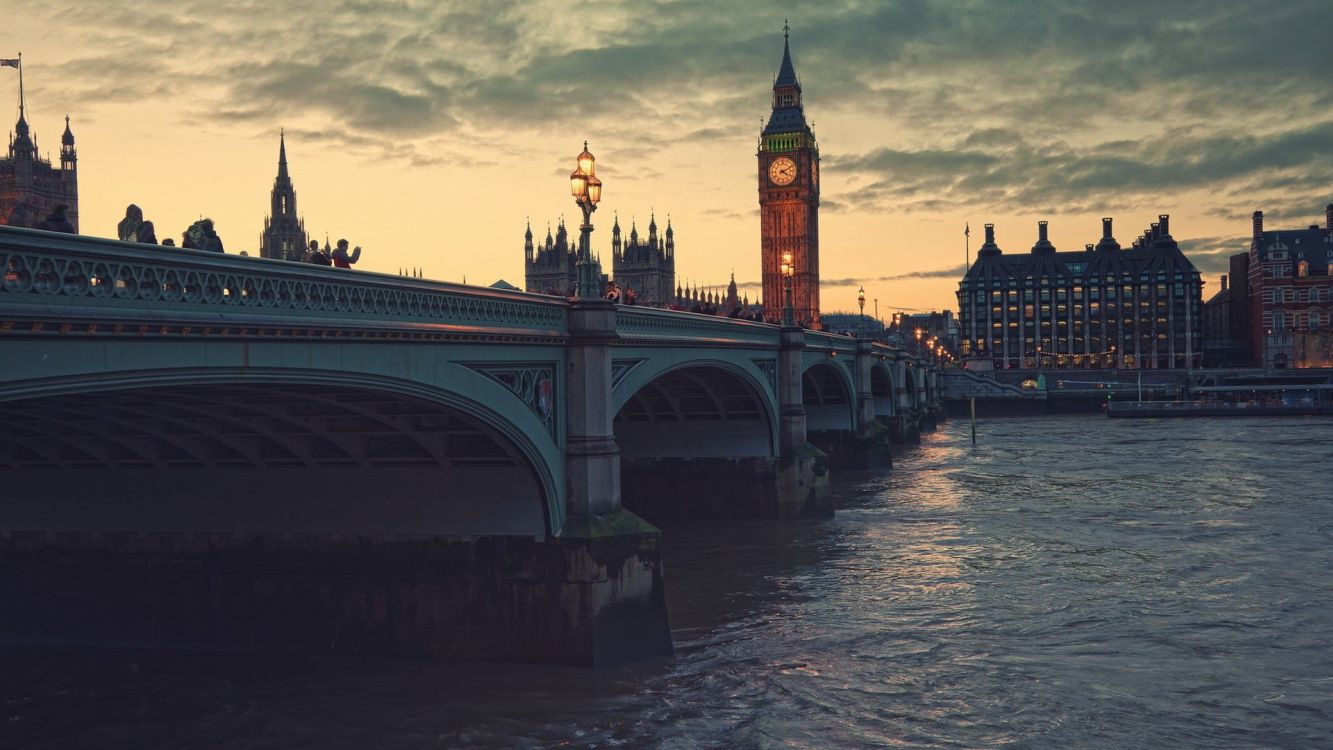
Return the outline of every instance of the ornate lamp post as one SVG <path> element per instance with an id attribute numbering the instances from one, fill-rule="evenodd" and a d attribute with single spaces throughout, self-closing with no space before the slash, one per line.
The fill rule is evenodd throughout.
<path id="1" fill-rule="evenodd" d="M 590 237 L 592 229 L 591 216 L 601 199 L 602 183 L 595 175 L 595 157 L 589 152 L 585 140 L 583 152 L 577 156 L 577 167 L 571 174 L 571 192 L 582 211 L 583 222 L 580 228 L 580 241 L 576 263 L 577 284 L 576 289 L 576 298 L 597 298 L 601 296 L 590 249 Z"/>
<path id="2" fill-rule="evenodd" d="M 784 303 L 782 317 L 783 326 L 795 326 L 793 290 L 794 264 L 791 252 L 783 252 L 780 269 L 783 278 L 784 290 Z"/>
<path id="3" fill-rule="evenodd" d="M 858 328 L 858 338 L 865 338 L 865 325 L 864 310 L 866 299 L 864 287 L 862 285 L 858 290 L 859 321 Z"/>

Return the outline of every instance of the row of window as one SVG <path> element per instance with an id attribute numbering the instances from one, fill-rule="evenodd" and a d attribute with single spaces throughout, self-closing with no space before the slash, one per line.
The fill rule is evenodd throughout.
<path id="1" fill-rule="evenodd" d="M 1318 309 L 1301 312 L 1291 312 L 1285 313 L 1281 311 L 1265 312 L 1263 316 L 1263 322 L 1264 326 L 1273 330 L 1295 330 L 1303 328 L 1317 329 L 1327 325 L 1333 326 L 1333 310 L 1321 313 Z"/>
<path id="2" fill-rule="evenodd" d="M 1182 298 L 1186 296 L 1186 286 L 1175 284 L 1159 284 L 1154 287 L 1137 287 L 1133 286 L 1113 287 L 1087 287 L 1086 295 L 1089 300 L 1110 299 L 1133 299 L 1137 290 L 1139 299 L 1147 297 L 1164 298 L 1171 297 Z M 1038 300 L 1045 301 L 1064 301 L 1068 300 L 1079 301 L 1084 299 L 1085 291 L 1083 287 L 1054 289 L 1044 288 L 1039 290 L 1027 289 L 1021 291 L 1022 301 L 1029 302 Z M 1019 290 L 999 291 L 983 291 L 974 292 L 972 298 L 975 302 L 983 304 L 999 304 L 1007 299 L 1010 303 L 1019 301 Z M 1190 291 L 1196 290 L 1191 284 Z"/>
<path id="3" fill-rule="evenodd" d="M 994 290 L 1006 286 L 1010 288 L 1021 286 L 1029 288 L 1035 286 L 1044 288 L 1073 286 L 1077 288 L 1088 284 L 1097 285 L 1103 282 L 1102 276 L 1085 279 L 1066 279 L 1062 277 L 1055 278 L 1054 284 L 1048 275 L 1035 278 L 1011 278 L 1005 279 L 991 278 L 989 286 Z M 1141 273 L 1136 280 L 1132 274 L 1123 274 L 1118 278 L 1113 274 L 1105 276 L 1104 284 L 1108 286 L 1119 284 L 1130 285 L 1135 283 L 1146 284 L 1153 282 L 1164 283 L 1170 281 L 1183 282 L 1187 280 L 1185 272 L 1177 271 L 1171 275 L 1162 271 L 1155 274 Z M 969 291 L 983 289 L 987 286 L 981 279 L 964 279 L 960 284 L 962 291 Z M 1189 280 L 1196 282 L 1200 281 L 1200 274 L 1195 270 L 1188 274 Z"/>
<path id="4" fill-rule="evenodd" d="M 1085 311 L 1096 317 L 1103 310 L 1101 301 L 1093 301 L 1085 304 L 1076 303 L 1072 309 L 1076 317 L 1083 317 Z M 1053 308 L 1049 303 L 1042 303 L 1038 309 L 1033 303 L 1023 304 L 1024 317 L 1034 317 L 1034 311 L 1039 309 L 1042 315 L 1048 318 Z M 1105 310 L 1112 311 L 1123 309 L 1128 312 L 1135 308 L 1135 303 L 1131 301 L 1124 302 L 1108 301 L 1105 306 Z M 1066 317 L 1071 309 L 1069 305 L 1059 302 L 1053 307 L 1059 317 Z M 1001 317 L 1006 309 L 998 304 L 989 309 L 993 317 Z M 968 312 L 980 317 L 984 317 L 985 308 L 974 308 L 964 310 L 964 318 Z M 1168 309 L 1168 300 L 1160 299 L 1155 302 L 1156 309 L 1163 311 Z M 1173 308 L 1182 314 L 1186 308 L 1183 300 L 1175 300 Z M 1007 309 L 1011 317 L 1017 317 L 1019 308 L 1016 304 L 1010 304 Z M 1155 305 L 1145 300 L 1138 303 L 1138 309 L 1146 311 Z M 1197 305 L 1191 304 L 1191 309 L 1197 311 Z"/>
<path id="5" fill-rule="evenodd" d="M 1127 369 L 1155 368 L 1160 369 L 1187 367 L 1187 359 L 1193 358 L 1194 366 L 1198 366 L 1201 356 L 1198 352 L 1188 357 L 1183 354 L 1178 353 L 1173 357 L 1167 354 L 1160 354 L 1156 356 L 1146 355 L 1139 357 L 1132 355 L 1121 355 L 1117 356 L 1096 354 L 1084 355 L 1043 356 L 1039 358 L 1025 356 L 1005 358 L 996 358 L 992 360 L 994 369 L 1033 369 L 1038 367 L 1059 369 L 1082 368 L 1109 368 L 1116 367 Z"/>
<path id="6" fill-rule="evenodd" d="M 1282 287 L 1272 287 L 1263 289 L 1263 300 L 1264 304 L 1311 302 L 1322 302 L 1333 299 L 1333 288 L 1317 287 L 1304 288 Z"/>

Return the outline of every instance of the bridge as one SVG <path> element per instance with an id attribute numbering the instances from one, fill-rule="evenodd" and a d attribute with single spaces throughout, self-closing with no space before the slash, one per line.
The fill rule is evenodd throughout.
<path id="1" fill-rule="evenodd" d="M 798 517 L 829 514 L 828 472 L 885 464 L 890 442 L 911 440 L 940 413 L 936 373 L 902 352 L 857 338 L 702 315 L 535 295 L 254 258 L 0 227 L 0 597 L 0 632 L 27 637 L 134 644 L 367 653 L 423 653 L 457 657 L 593 663 L 670 652 L 657 532 L 644 518 Z"/>

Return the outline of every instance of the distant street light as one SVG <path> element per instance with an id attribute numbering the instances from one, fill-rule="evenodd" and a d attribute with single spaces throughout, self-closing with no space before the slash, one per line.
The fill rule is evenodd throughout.
<path id="1" fill-rule="evenodd" d="M 571 192 L 582 211 L 583 222 L 580 228 L 580 241 L 576 263 L 577 280 L 576 293 L 577 298 L 596 298 L 602 295 L 594 272 L 595 268 L 591 258 L 590 237 L 592 231 L 591 216 L 601 199 L 602 181 L 595 176 L 595 158 L 589 151 L 585 140 L 583 152 L 577 156 L 577 167 L 571 174 Z"/>
<path id="2" fill-rule="evenodd" d="M 784 326 L 795 326 L 793 290 L 792 285 L 794 273 L 794 266 L 792 254 L 785 251 L 782 255 L 780 268 L 784 285 L 784 302 L 782 322 Z"/>
<path id="3" fill-rule="evenodd" d="M 864 310 L 866 299 L 864 287 L 862 285 L 858 290 L 858 304 L 860 312 L 858 326 L 858 338 L 864 338 L 865 332 L 865 327 Z"/>

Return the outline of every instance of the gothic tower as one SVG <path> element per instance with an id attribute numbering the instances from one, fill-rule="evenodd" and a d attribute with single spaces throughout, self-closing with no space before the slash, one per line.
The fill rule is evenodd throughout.
<path id="1" fill-rule="evenodd" d="M 61 139 L 60 167 L 56 168 L 49 160 L 40 156 L 36 141 L 26 118 L 26 101 L 24 93 L 22 62 L 21 58 L 0 60 L 0 67 L 17 67 L 19 72 L 19 115 L 10 139 L 7 155 L 0 156 L 0 224 L 28 227 L 39 227 L 46 216 L 58 205 L 66 205 L 66 217 L 77 233 L 79 229 L 77 174 L 77 160 L 74 138 L 67 115 L 66 127 Z"/>
<path id="2" fill-rule="evenodd" d="M 617 216 L 612 229 L 613 275 L 616 282 L 623 291 L 634 290 L 638 304 L 651 305 L 665 305 L 672 302 L 675 284 L 674 231 L 668 218 L 665 240 L 659 236 L 654 214 L 650 214 L 649 234 L 646 243 L 641 240 L 633 222 L 628 243 L 624 242 Z"/>
<path id="3" fill-rule="evenodd" d="M 806 122 L 802 102 L 802 90 L 793 66 L 789 48 L 788 27 L 784 26 L 784 52 L 779 71 L 773 85 L 772 113 L 758 140 L 758 188 L 761 213 L 761 239 L 763 302 L 766 319 L 772 322 L 780 321 L 785 299 L 781 265 L 784 254 L 790 253 L 794 267 L 793 294 L 796 322 L 819 328 L 819 259 L 818 252 L 819 154 L 813 131 Z"/>
<path id="4" fill-rule="evenodd" d="M 307 244 L 307 237 L 303 221 L 298 215 L 293 184 L 289 176 L 285 148 L 285 134 L 280 132 L 280 145 L 278 171 L 271 194 L 271 204 L 270 213 L 266 218 L 261 240 L 260 256 L 264 258 L 279 259 L 299 262 L 303 259 Z"/>

